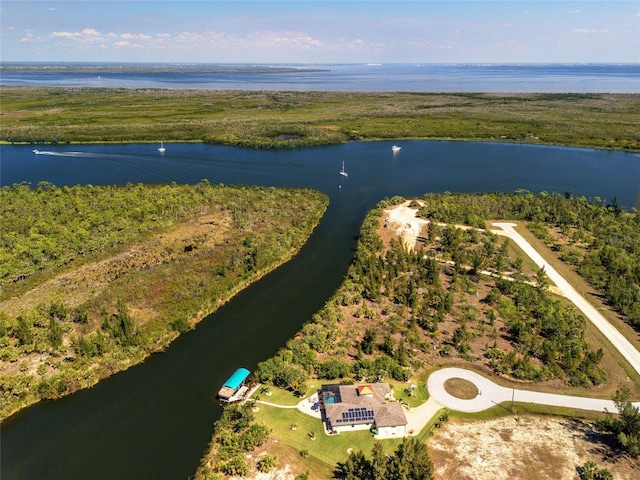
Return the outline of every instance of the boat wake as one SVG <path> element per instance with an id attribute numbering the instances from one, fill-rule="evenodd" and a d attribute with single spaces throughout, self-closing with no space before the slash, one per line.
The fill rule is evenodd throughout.
<path id="1" fill-rule="evenodd" d="M 85 168 L 81 165 L 92 164 L 92 169 L 99 171 L 102 166 L 110 170 L 136 172 L 136 176 L 141 182 L 152 183 L 162 183 L 162 179 L 168 179 L 181 183 L 196 183 L 204 178 L 214 182 L 233 184 L 240 182 L 248 176 L 258 178 L 270 178 L 272 184 L 279 184 L 282 173 L 288 175 L 292 169 L 303 169 L 304 163 L 297 161 L 275 161 L 267 163 L 251 159 L 235 151 L 220 155 L 208 153 L 197 155 L 184 154 L 180 149 L 171 149 L 173 154 L 158 153 L 157 148 L 147 151 L 143 151 L 111 153 L 73 150 L 33 150 L 33 154 L 43 162 L 64 164 L 66 169 Z M 102 179 L 101 181 L 112 182 L 112 180 Z"/>
<path id="2" fill-rule="evenodd" d="M 85 152 L 65 152 L 45 151 L 34 149 L 33 153 L 37 155 L 62 156 L 71 157 L 94 157 L 98 155 Z"/>

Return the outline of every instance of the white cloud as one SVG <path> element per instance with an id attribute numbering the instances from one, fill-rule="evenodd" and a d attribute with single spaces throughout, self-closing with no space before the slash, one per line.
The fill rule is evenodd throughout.
<path id="1" fill-rule="evenodd" d="M 119 37 L 124 40 L 129 40 L 148 41 L 152 39 L 152 37 L 151 36 L 143 34 L 138 34 L 127 33 L 119 35 L 121 36 Z"/>
<path id="2" fill-rule="evenodd" d="M 82 30 L 82 35 L 90 37 L 99 37 L 101 34 L 96 30 L 92 28 L 86 28 Z"/>
<path id="3" fill-rule="evenodd" d="M 321 48 L 326 45 L 320 40 L 315 39 L 306 33 L 297 31 L 260 31 L 252 33 L 244 42 L 252 44 L 258 47 L 275 48 L 282 48 L 301 47 L 305 48 L 316 47 Z"/>
<path id="4" fill-rule="evenodd" d="M 102 36 L 95 28 L 85 28 L 80 32 L 76 32 L 60 31 L 52 32 L 50 36 L 54 38 L 70 39 L 82 43 L 90 43 L 102 40 Z"/>
<path id="5" fill-rule="evenodd" d="M 202 33 L 185 31 L 174 37 L 168 34 L 156 35 L 157 44 L 167 45 L 172 43 L 181 47 L 195 50 L 205 46 L 214 46 L 218 48 L 238 48 L 249 49 L 254 48 L 280 50 L 289 49 L 315 49 L 330 48 L 334 46 L 301 31 L 256 31 L 245 36 L 239 36 L 217 31 L 209 31 Z"/>
<path id="6" fill-rule="evenodd" d="M 38 40 L 30 33 L 26 33 L 28 34 L 24 37 L 20 39 L 20 42 L 23 43 L 30 43 Z"/>
<path id="7" fill-rule="evenodd" d="M 580 13 L 580 10 L 570 10 L 567 12 L 571 15 L 576 15 Z"/>
<path id="8" fill-rule="evenodd" d="M 51 37 L 58 38 L 77 38 L 81 36 L 82 35 L 78 32 L 72 33 L 74 32 L 52 32 Z"/>
<path id="9" fill-rule="evenodd" d="M 152 36 L 142 33 L 124 33 L 118 34 L 111 32 L 103 34 L 94 28 L 85 28 L 79 32 L 61 31 L 57 31 L 50 34 L 51 38 L 73 42 L 84 45 L 99 46 L 103 48 L 115 47 L 119 48 L 126 47 L 133 47 L 142 48 L 146 45 L 152 45 L 154 40 Z M 25 41 L 31 40 L 27 38 Z"/>
<path id="10" fill-rule="evenodd" d="M 431 48 L 433 45 L 431 40 L 412 40 L 412 41 L 405 42 L 407 46 L 415 48 Z"/>
<path id="11" fill-rule="evenodd" d="M 610 30 L 604 29 L 591 29 L 577 28 L 579 29 L 574 29 L 572 32 L 576 34 L 587 35 L 595 35 L 608 34 Z"/>
<path id="12" fill-rule="evenodd" d="M 346 43 L 343 45 L 347 48 L 352 49 L 365 49 L 372 46 L 367 42 L 361 39 L 355 39 Z"/>

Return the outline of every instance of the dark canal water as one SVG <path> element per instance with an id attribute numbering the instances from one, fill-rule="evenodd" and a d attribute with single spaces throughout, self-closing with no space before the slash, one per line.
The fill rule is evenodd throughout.
<path id="1" fill-rule="evenodd" d="M 317 311 L 340 284 L 352 257 L 355 239 L 364 215 L 382 198 L 395 195 L 418 196 L 428 192 L 461 192 L 514 191 L 520 187 L 535 192 L 564 192 L 616 200 L 629 209 L 635 205 L 640 185 L 640 155 L 579 149 L 501 144 L 415 141 L 402 143 L 402 152 L 393 155 L 388 142 L 356 143 L 292 151 L 252 150 L 197 144 L 168 145 L 164 156 L 152 145 L 106 145 L 44 147 L 45 153 L 36 156 L 28 146 L 0 146 L 0 185 L 46 181 L 59 185 L 145 183 L 194 183 L 206 178 L 213 183 L 313 187 L 330 195 L 330 207 L 311 239 L 296 258 L 247 289 L 188 333 L 179 338 L 164 352 L 91 388 L 55 402 L 43 402 L 26 410 L 2 424 L 2 479 L 186 479 L 195 472 L 220 410 L 213 399 L 220 385 L 240 365 L 253 370 L 257 363 L 271 356 Z M 350 177 L 346 179 L 337 175 L 343 160 Z"/>

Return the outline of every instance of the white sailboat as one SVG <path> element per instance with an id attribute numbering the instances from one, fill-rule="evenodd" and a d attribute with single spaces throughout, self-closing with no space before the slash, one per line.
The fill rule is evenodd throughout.
<path id="1" fill-rule="evenodd" d="M 161 140 L 161 145 L 158 149 L 159 152 L 164 153 L 166 149 L 165 148 L 162 141 Z"/>
<path id="2" fill-rule="evenodd" d="M 345 177 L 348 177 L 348 173 L 345 171 L 344 160 L 342 163 L 342 170 L 338 173 L 341 175 Z"/>

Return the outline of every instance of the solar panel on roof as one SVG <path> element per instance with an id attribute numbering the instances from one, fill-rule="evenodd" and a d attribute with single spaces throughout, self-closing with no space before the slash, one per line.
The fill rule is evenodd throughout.
<path id="1" fill-rule="evenodd" d="M 353 407 L 348 409 L 345 411 L 341 412 L 341 418 L 337 418 L 334 423 L 344 423 L 369 422 L 374 420 L 375 416 L 374 411 L 370 410 L 365 407 Z"/>

